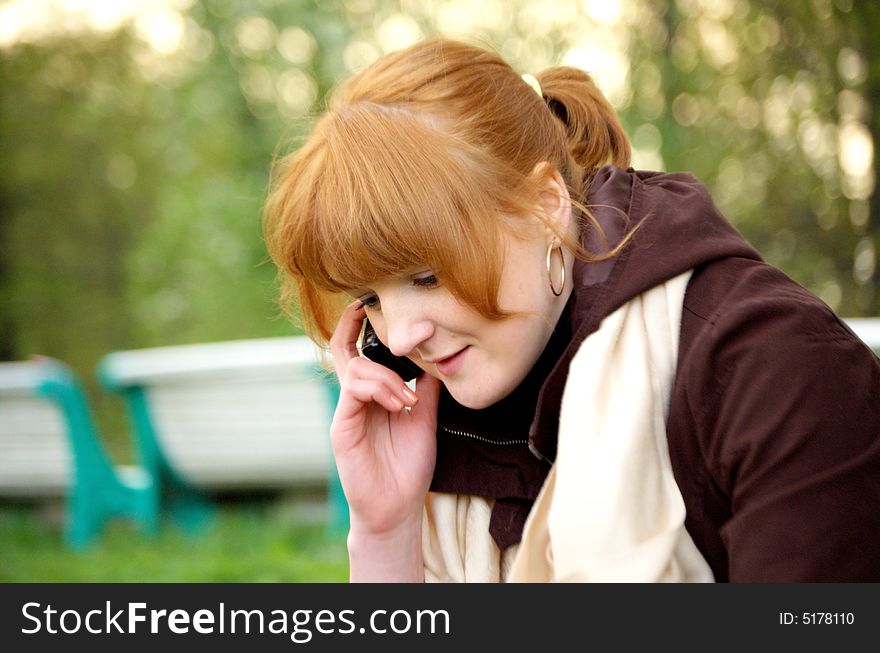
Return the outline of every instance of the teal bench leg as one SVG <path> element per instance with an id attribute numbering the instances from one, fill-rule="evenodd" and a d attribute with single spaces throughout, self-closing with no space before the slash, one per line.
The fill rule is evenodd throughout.
<path id="1" fill-rule="evenodd" d="M 216 512 L 213 502 L 203 493 L 186 481 L 169 465 L 159 445 L 151 417 L 144 389 L 138 386 L 132 386 L 124 390 L 130 417 L 134 427 L 141 463 L 153 479 L 157 489 L 159 504 L 171 519 L 187 531 L 194 532 L 203 528 L 211 522 Z"/>
<path id="2" fill-rule="evenodd" d="M 73 456 L 73 473 L 67 499 L 67 521 L 65 529 L 65 540 L 72 549 L 84 549 L 97 538 L 107 520 L 113 517 L 127 517 L 133 519 L 145 534 L 156 533 L 158 521 L 158 507 L 156 489 L 150 477 L 142 468 L 116 468 L 102 446 L 98 430 L 90 413 L 84 393 L 69 368 L 59 361 L 43 357 L 46 374 L 36 388 L 37 392 L 55 401 L 60 407 L 66 419 Z"/>
<path id="3" fill-rule="evenodd" d="M 130 517 L 138 523 L 142 532 L 152 536 L 158 531 L 158 501 L 153 484 L 146 473 L 141 470 L 132 469 L 133 474 L 124 474 L 122 478 L 100 478 L 104 475 L 94 474 L 76 483 L 68 500 L 68 513 L 70 517 L 66 525 L 65 538 L 70 547 L 79 550 L 84 549 L 96 539 L 108 519 L 112 517 Z"/>
<path id="4" fill-rule="evenodd" d="M 327 524 L 328 534 L 335 538 L 347 534 L 349 527 L 349 508 L 343 491 L 334 459 L 331 463 L 330 477 L 328 483 L 328 508 L 329 512 Z M 329 403 L 330 419 L 332 420 L 339 398 L 340 389 L 335 379 L 327 379 L 327 386 L 330 399 Z M 318 373 L 326 376 L 326 372 L 320 371 Z"/>

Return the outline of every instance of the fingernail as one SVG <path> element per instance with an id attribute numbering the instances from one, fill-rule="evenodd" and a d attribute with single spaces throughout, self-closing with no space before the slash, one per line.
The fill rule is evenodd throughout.
<path id="1" fill-rule="evenodd" d="M 407 400 L 409 404 L 413 405 L 418 402 L 418 397 L 408 387 L 404 386 L 403 391 L 402 391 Z"/>
<path id="2" fill-rule="evenodd" d="M 394 405 L 397 409 L 401 409 L 404 407 L 404 403 L 397 397 L 393 395 L 392 394 L 391 399 L 391 400 Z"/>

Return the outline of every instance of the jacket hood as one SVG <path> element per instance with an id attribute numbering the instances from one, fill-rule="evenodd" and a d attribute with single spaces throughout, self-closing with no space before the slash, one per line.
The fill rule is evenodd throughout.
<path id="1" fill-rule="evenodd" d="M 722 257 L 760 258 L 758 254 L 717 211 L 704 186 L 691 175 L 639 172 L 607 166 L 598 171 L 592 180 L 585 202 L 603 230 L 607 243 L 595 229 L 585 229 L 584 246 L 596 254 L 620 243 L 624 236 L 639 226 L 615 257 L 595 264 L 576 261 L 573 270 L 574 290 L 549 342 L 532 371 L 513 393 L 490 408 L 477 411 L 459 406 L 443 389 L 438 410 L 437 458 L 431 491 L 481 496 L 494 500 L 489 530 L 501 550 L 518 541 L 531 506 L 540 491 L 556 455 L 559 410 L 571 360 L 585 338 L 598 329 L 602 319 L 639 294 L 686 271 Z"/>
<path id="2" fill-rule="evenodd" d="M 629 231 L 636 230 L 619 253 L 609 260 L 591 264 L 576 259 L 573 270 L 574 298 L 570 315 L 573 336 L 571 343 L 550 374 L 539 396 L 537 412 L 529 432 L 530 447 L 535 454 L 550 461 L 555 459 L 559 412 L 562 394 L 570 363 L 581 342 L 598 328 L 604 318 L 638 295 L 687 271 L 721 258 L 736 257 L 761 260 L 760 255 L 718 211 L 705 186 L 692 175 L 685 173 L 664 173 L 628 170 L 609 165 L 600 169 L 592 179 L 585 203 L 603 229 L 610 247 L 616 246 Z M 596 230 L 587 228 L 582 242 L 590 252 L 602 252 L 604 245 Z"/>

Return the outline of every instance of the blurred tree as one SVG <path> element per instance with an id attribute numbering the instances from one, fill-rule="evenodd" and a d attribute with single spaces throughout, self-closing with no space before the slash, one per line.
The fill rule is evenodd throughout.
<path id="1" fill-rule="evenodd" d="M 846 0 L 731 2 L 716 0 L 679 0 L 673 3 L 648 1 L 632 49 L 634 63 L 634 100 L 624 113 L 636 136 L 636 146 L 646 144 L 668 169 L 692 171 L 708 183 L 722 209 L 766 257 L 846 315 L 880 314 L 875 257 L 880 219 L 874 193 L 877 165 L 874 155 L 880 136 L 877 111 L 872 111 L 880 94 L 877 41 L 880 30 L 880 6 Z"/>
<path id="2" fill-rule="evenodd" d="M 3 355 L 11 358 L 44 353 L 63 357 L 77 367 L 91 367 L 99 353 L 131 341 L 132 319 L 126 304 L 127 280 L 124 257 L 152 216 L 159 168 L 146 136 L 157 127 L 148 109 L 152 92 L 130 64 L 131 37 L 122 32 L 103 39 L 60 39 L 37 45 L 23 45 L 6 52 L 0 63 L 0 133 L 6 154 L 0 160 L 0 223 L 3 317 Z"/>
<path id="3" fill-rule="evenodd" d="M 114 33 L 71 36 L 62 31 L 2 46 L 0 53 L 0 273 L 0 357 L 16 359 L 40 352 L 67 359 L 88 379 L 99 356 L 110 349 L 288 334 L 292 327 L 277 317 L 273 267 L 268 264 L 260 234 L 260 210 L 273 153 L 293 148 L 330 88 L 383 53 L 437 33 L 495 45 L 523 73 L 562 62 L 590 69 L 622 114 L 634 143 L 638 166 L 692 171 L 706 181 L 722 209 L 768 258 L 847 315 L 880 314 L 876 257 L 880 216 L 875 191 L 880 103 L 880 6 L 851 0 L 671 0 L 486 0 L 477 4 L 464 0 L 203 0 L 150 8 Z"/>
<path id="4" fill-rule="evenodd" d="M 275 305 L 274 265 L 269 265 L 261 237 L 261 206 L 266 190 L 268 169 L 281 140 L 290 141 L 303 131 L 311 107 L 342 73 L 340 52 L 350 34 L 341 16 L 312 2 L 231 2 L 212 0 L 193 6 L 185 20 L 183 44 L 174 61 L 184 67 L 162 72 L 163 106 L 170 118 L 157 136 L 164 139 L 165 175 L 152 224 L 131 253 L 129 291 L 136 317 L 138 341 L 150 344 L 290 334 L 292 327 L 279 317 Z"/>
<path id="5" fill-rule="evenodd" d="M 51 355 L 68 362 L 85 382 L 108 433 L 123 433 L 121 408 L 95 390 L 94 367 L 99 357 L 111 349 L 129 347 L 134 341 L 134 313 L 128 299 L 129 283 L 126 257 L 153 219 L 163 167 L 153 146 L 153 135 L 162 125 L 151 110 L 156 89 L 146 84 L 131 60 L 136 43 L 127 32 L 87 40 L 65 37 L 37 44 L 21 44 L 3 52 L 0 62 L 0 136 L 5 152 L 0 159 L 0 331 L 0 354 L 5 359 L 21 359 L 37 354 Z M 130 457 L 123 439 L 116 436 L 109 441 L 118 459 Z"/>
<path id="6" fill-rule="evenodd" d="M 193 5 L 186 14 L 169 10 L 133 21 L 111 35 L 48 35 L 33 43 L 21 42 L 4 49 L 0 70 L 0 134 L 7 154 L 0 162 L 0 298 L 3 306 L 0 354 L 5 360 L 43 353 L 63 358 L 88 379 L 99 356 L 109 350 L 211 340 L 291 334 L 292 330 L 275 309 L 274 268 L 268 263 L 261 237 L 260 219 L 269 166 L 281 137 L 291 141 L 301 130 L 312 104 L 343 74 L 342 51 L 350 33 L 339 13 L 310 1 L 284 2 L 210 0 Z"/>

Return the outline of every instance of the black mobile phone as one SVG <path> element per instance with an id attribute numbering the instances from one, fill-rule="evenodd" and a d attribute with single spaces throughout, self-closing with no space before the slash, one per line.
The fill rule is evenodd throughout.
<path id="1" fill-rule="evenodd" d="M 423 372 L 417 365 L 407 358 L 395 356 L 379 339 L 368 319 L 365 319 L 361 344 L 361 351 L 364 356 L 396 372 L 406 383 L 418 377 Z"/>

